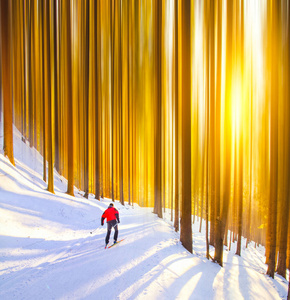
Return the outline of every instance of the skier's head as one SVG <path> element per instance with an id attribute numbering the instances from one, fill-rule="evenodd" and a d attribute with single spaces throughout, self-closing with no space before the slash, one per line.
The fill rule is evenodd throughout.
<path id="1" fill-rule="evenodd" d="M 110 203 L 109 208 L 114 206 L 114 204 L 112 203 Z"/>

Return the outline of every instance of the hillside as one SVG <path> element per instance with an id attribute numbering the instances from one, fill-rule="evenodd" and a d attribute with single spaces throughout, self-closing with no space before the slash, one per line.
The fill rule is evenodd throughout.
<path id="1" fill-rule="evenodd" d="M 20 140 L 20 134 L 15 130 L 14 138 L 15 168 L 0 152 L 0 255 L 1 259 L 0 270 L 0 299 L 157 299 L 285 299 L 287 295 L 288 281 L 278 276 L 273 280 L 265 275 L 266 269 L 263 246 L 256 249 L 251 243 L 247 250 L 243 246 L 241 258 L 235 255 L 235 243 L 232 244 L 231 251 L 225 251 L 223 268 L 205 259 L 204 233 L 198 233 L 198 222 L 194 225 L 193 242 L 194 253 L 190 254 L 182 246 L 169 221 L 159 219 L 152 212 L 152 208 L 115 204 L 120 213 L 119 239 L 126 238 L 123 242 L 110 249 L 104 249 L 105 227 L 100 226 L 101 215 L 110 202 L 109 198 L 97 202 L 91 194 L 88 200 L 82 197 L 79 191 L 75 190 L 76 197 L 65 195 L 66 181 L 55 172 L 55 196 L 45 191 L 46 185 L 42 180 L 42 160 L 40 155 Z M 1 136 L 0 145 L 2 150 L 3 140 Z"/>

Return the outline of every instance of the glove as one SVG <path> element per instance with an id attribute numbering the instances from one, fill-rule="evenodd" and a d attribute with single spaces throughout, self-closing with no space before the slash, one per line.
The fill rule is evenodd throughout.
<path id="1" fill-rule="evenodd" d="M 101 226 L 105 225 L 103 224 L 105 223 L 101 223 Z"/>

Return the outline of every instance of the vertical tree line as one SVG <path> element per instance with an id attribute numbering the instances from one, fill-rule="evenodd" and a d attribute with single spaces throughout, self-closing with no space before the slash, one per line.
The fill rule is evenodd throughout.
<path id="1" fill-rule="evenodd" d="M 7 156 L 11 163 L 15 165 L 14 159 L 13 148 L 13 119 L 12 80 L 12 59 L 11 55 L 12 51 L 12 34 L 11 30 L 12 24 L 12 18 L 11 1 L 1 1 L 1 50 L 2 57 L 1 61 L 2 69 L 2 87 L 3 101 L 4 123 L 4 155 Z"/>

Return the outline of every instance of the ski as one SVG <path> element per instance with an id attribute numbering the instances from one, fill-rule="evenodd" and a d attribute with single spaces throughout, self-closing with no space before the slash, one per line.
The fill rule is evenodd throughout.
<path id="1" fill-rule="evenodd" d="M 116 245 L 124 240 L 123 238 L 122 240 L 120 240 L 113 244 L 105 248 L 110 248 Z"/>

